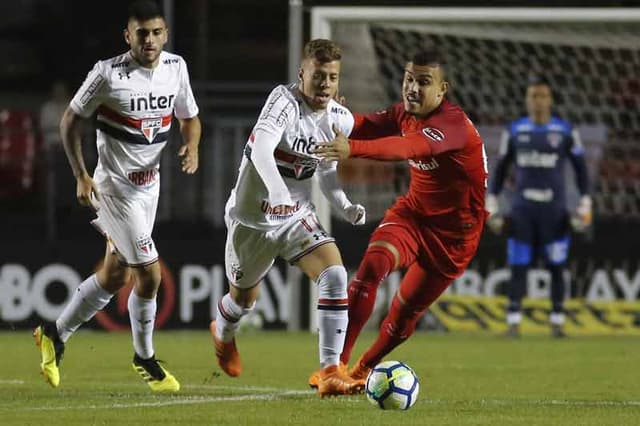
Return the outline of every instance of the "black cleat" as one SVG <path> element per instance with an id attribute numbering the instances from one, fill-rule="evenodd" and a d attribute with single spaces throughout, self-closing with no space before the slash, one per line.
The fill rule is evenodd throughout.
<path id="1" fill-rule="evenodd" d="M 551 327 L 551 336 L 554 338 L 559 338 L 559 339 L 568 337 L 566 333 L 564 331 L 562 326 L 557 324 L 552 324 Z"/>
<path id="2" fill-rule="evenodd" d="M 504 337 L 513 339 L 517 339 L 521 337 L 518 324 L 509 324 L 508 327 L 507 331 L 503 334 Z"/>

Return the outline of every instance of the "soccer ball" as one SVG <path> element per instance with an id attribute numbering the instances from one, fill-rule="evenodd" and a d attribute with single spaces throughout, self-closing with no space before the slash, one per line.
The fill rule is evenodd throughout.
<path id="1" fill-rule="evenodd" d="M 402 362 L 398 361 L 385 361 L 377 365 L 372 369 L 367 378 L 365 390 L 367 399 L 373 404 L 382 409 L 391 409 L 408 410 L 415 402 L 419 392 L 419 380 L 415 373 L 409 366 Z"/>

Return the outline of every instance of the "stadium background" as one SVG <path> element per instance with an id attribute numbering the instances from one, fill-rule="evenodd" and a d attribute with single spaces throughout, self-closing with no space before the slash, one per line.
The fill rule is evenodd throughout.
<path id="1" fill-rule="evenodd" d="M 570 332 L 639 332 L 640 314 L 636 301 L 640 293 L 640 265 L 637 253 L 640 224 L 640 47 L 638 24 L 568 29 L 554 40 L 535 40 L 536 29 L 526 29 L 532 40 L 507 40 L 504 35 L 491 38 L 490 28 L 475 28 L 484 35 L 470 34 L 468 25 L 463 30 L 369 25 L 365 30 L 373 56 L 367 58 L 356 38 L 345 37 L 343 91 L 355 111 L 374 110 L 398 99 L 402 49 L 431 41 L 443 45 L 450 55 L 454 88 L 452 94 L 481 129 L 491 161 L 494 155 L 501 124 L 523 113 L 523 90 L 528 72 L 547 72 L 553 80 L 558 112 L 578 125 L 587 144 L 595 204 L 595 225 L 587 234 L 575 236 L 569 270 L 571 277 Z M 40 319 L 55 319 L 73 288 L 96 267 L 105 247 L 88 222 L 92 215 L 77 206 L 74 197 L 75 185 L 59 142 L 40 126 L 40 110 L 54 82 L 64 81 L 72 93 L 97 59 L 113 56 L 126 49 L 121 35 L 127 1 L 113 1 L 103 5 L 79 1 L 25 0 L 0 4 L 0 50 L 4 59 L 0 74 L 0 329 L 30 327 Z M 226 286 L 223 269 L 224 228 L 222 222 L 223 206 L 233 181 L 244 140 L 271 86 L 288 81 L 289 5 L 287 1 L 226 0 L 187 0 L 174 3 L 171 25 L 173 37 L 170 48 L 187 59 L 204 126 L 200 170 L 194 177 L 180 174 L 176 157 L 177 139 L 166 149 L 162 166 L 162 189 L 154 238 L 162 256 L 164 273 L 158 321 L 161 328 L 204 328 Z M 508 273 L 504 268 L 504 239 L 487 233 L 469 270 L 423 322 L 423 327 L 477 329 L 499 327 L 503 313 L 501 299 L 475 297 L 503 294 Z M 350 162 L 340 168 L 351 195 L 368 207 L 370 223 L 357 230 L 333 220 L 331 227 L 349 269 L 354 270 L 381 213 L 406 186 L 405 166 Z M 257 309 L 268 328 L 312 326 L 313 287 L 297 271 L 281 263 L 270 272 Z M 548 278 L 542 270 L 531 273 L 529 295 L 544 299 L 530 304 L 525 312 L 532 328 L 543 327 Z M 90 326 L 112 330 L 127 327 L 126 295 L 121 295 Z M 529 2 L 505 1 L 479 2 L 435 1 L 428 6 L 523 7 Z M 592 2 L 536 2 L 537 6 L 637 7 L 634 1 Z M 310 36 L 310 6 L 334 6 L 345 2 L 304 1 L 304 40 Z M 395 274 L 380 295 L 380 310 L 400 278 Z M 89 142 L 82 145 L 89 165 L 95 164 L 95 148 Z M 353 5 L 399 5 L 389 1 L 349 2 Z M 512 35 L 524 29 L 519 25 L 504 31 Z M 412 1 L 401 4 L 419 7 L 427 2 Z"/>

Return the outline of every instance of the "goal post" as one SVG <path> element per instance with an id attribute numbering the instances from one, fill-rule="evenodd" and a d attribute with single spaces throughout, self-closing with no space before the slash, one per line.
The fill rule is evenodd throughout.
<path id="1" fill-rule="evenodd" d="M 598 153 L 591 165 L 591 170 L 598 170 L 604 140 L 623 145 L 640 133 L 640 9 L 630 8 L 460 8 L 438 7 L 311 7 L 310 12 L 310 38 L 326 38 L 337 42 L 343 49 L 340 92 L 347 100 L 347 105 L 353 112 L 372 112 L 402 99 L 401 86 L 404 64 L 411 52 L 426 45 L 436 45 L 444 50 L 448 58 L 447 72 L 451 85 L 449 97 L 463 107 L 482 134 L 490 161 L 495 158 L 500 131 L 505 124 L 523 114 L 524 89 L 531 73 L 545 75 L 553 87 L 556 112 L 580 128 L 588 128 Z M 341 164 L 341 177 L 349 198 L 367 207 L 367 220 L 373 222 L 380 220 L 384 212 L 406 188 L 408 177 L 405 167 L 383 163 L 372 164 L 348 161 Z M 314 187 L 314 199 L 322 225 L 331 228 L 331 213 L 318 188 Z M 605 206 L 596 187 L 595 204 Z"/>

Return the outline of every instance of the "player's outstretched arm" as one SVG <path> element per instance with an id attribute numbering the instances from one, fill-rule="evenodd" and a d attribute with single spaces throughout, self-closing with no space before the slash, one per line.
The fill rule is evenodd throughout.
<path id="1" fill-rule="evenodd" d="M 193 116 L 195 117 L 184 119 L 179 119 L 180 130 L 183 140 L 183 145 L 179 148 L 178 155 L 183 158 L 181 164 L 182 168 L 182 171 L 188 174 L 192 174 L 196 172 L 199 166 L 198 149 L 201 137 L 201 123 L 198 116 Z"/>
<path id="2" fill-rule="evenodd" d="M 99 194 L 95 183 L 87 171 L 82 152 L 82 139 L 81 137 L 83 124 L 85 119 L 79 115 L 70 108 L 66 108 L 60 123 L 60 132 L 63 145 L 66 155 L 77 183 L 76 193 L 78 201 L 81 205 L 93 208 L 97 210 L 97 205 L 92 199 L 99 200 Z"/>
<path id="3" fill-rule="evenodd" d="M 376 139 L 366 140 L 349 139 L 337 129 L 336 132 L 336 138 L 332 141 L 327 143 L 319 144 L 315 154 L 327 160 L 341 160 L 351 157 L 355 157 L 394 161 L 395 160 L 403 160 L 420 156 L 427 156 L 433 153 L 430 145 L 425 141 L 423 137 L 417 134 L 408 134 L 404 136 L 390 136 Z"/>

